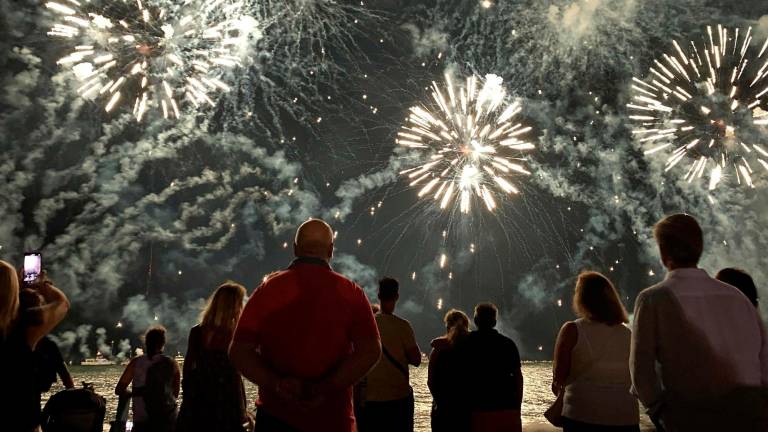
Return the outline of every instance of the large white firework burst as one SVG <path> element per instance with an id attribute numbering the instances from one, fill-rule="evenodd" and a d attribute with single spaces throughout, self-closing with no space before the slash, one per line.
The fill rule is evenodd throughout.
<path id="1" fill-rule="evenodd" d="M 754 44 L 751 27 L 746 31 L 734 30 L 718 25 L 716 29 L 707 26 L 707 33 L 699 44 L 692 42 L 682 46 L 673 40 L 674 51 L 655 60 L 645 81 L 634 77 L 632 102 L 628 106 L 631 118 L 636 124 L 633 134 L 646 148 L 646 154 L 668 151 L 665 170 L 670 170 L 682 162 L 688 165 L 683 177 L 689 182 L 708 176 L 709 190 L 714 190 L 724 177 L 734 177 L 737 183 L 753 187 L 753 178 L 760 167 L 768 169 L 768 152 L 764 144 L 768 116 L 765 97 L 768 93 L 768 40 L 761 44 Z"/>
<path id="2" fill-rule="evenodd" d="M 225 69 L 240 65 L 244 45 L 260 36 L 257 20 L 242 14 L 242 0 L 215 0 L 211 2 L 188 2 L 178 5 L 158 0 L 86 0 L 54 0 L 45 4 L 57 17 L 48 34 L 68 41 L 72 49 L 57 62 L 61 65 L 70 66 L 82 84 L 77 90 L 83 97 L 103 101 L 105 111 L 110 112 L 122 102 L 130 104 L 136 117 L 140 122 L 150 108 L 159 108 L 165 118 L 180 118 L 182 98 L 195 107 L 205 104 L 213 105 L 215 93 L 230 89 L 221 79 Z"/>
<path id="3" fill-rule="evenodd" d="M 433 198 L 443 210 L 457 197 L 461 213 L 469 213 L 473 200 L 481 200 L 489 211 L 495 211 L 499 196 L 518 193 L 513 177 L 531 174 L 524 165 L 526 152 L 535 149 L 534 145 L 521 139 L 531 129 L 514 119 L 521 111 L 521 105 L 507 96 L 500 77 L 488 74 L 484 79 L 474 75 L 467 78 L 463 85 L 454 86 L 450 76 L 446 74 L 444 92 L 436 83 L 432 82 L 432 101 L 410 108 L 411 112 L 405 124 L 398 133 L 397 144 L 417 150 L 423 159 L 424 164 L 401 172 L 411 180 L 410 186 L 423 185 L 418 193 L 419 197 Z"/>

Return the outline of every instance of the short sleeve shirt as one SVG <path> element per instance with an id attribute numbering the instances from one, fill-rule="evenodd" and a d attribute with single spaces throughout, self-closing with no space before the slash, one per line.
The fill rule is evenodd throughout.
<path id="1" fill-rule="evenodd" d="M 369 302 L 362 289 L 353 282 L 335 272 L 323 261 L 310 258 L 299 258 L 286 270 L 272 275 L 253 292 L 242 314 L 233 340 L 256 345 L 262 357 L 277 374 L 310 381 L 324 379 L 353 351 L 355 341 L 378 339 L 378 333 Z M 351 432 L 355 426 L 352 403 L 352 387 L 335 394 L 327 395 L 320 406 L 308 409 L 290 404 L 277 396 L 273 389 L 259 388 L 259 408 L 300 430 Z"/>
<path id="2" fill-rule="evenodd" d="M 365 394 L 368 401 L 389 401 L 406 398 L 410 392 L 409 377 L 396 367 L 386 356 L 382 355 L 379 361 L 367 377 Z M 408 321 L 394 315 L 378 313 L 375 318 L 381 337 L 382 345 L 397 362 L 408 370 L 407 350 L 417 347 L 413 329 Z"/>

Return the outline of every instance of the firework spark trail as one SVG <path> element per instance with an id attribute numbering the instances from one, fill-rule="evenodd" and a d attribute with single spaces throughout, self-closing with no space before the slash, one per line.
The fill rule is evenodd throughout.
<path id="1" fill-rule="evenodd" d="M 424 163 L 417 167 L 402 171 L 410 180 L 410 186 L 423 185 L 418 193 L 419 197 L 432 197 L 443 210 L 458 196 L 461 213 L 469 213 L 473 199 L 481 199 L 489 211 L 494 211 L 501 191 L 505 194 L 516 194 L 520 191 L 512 182 L 512 176 L 530 174 L 523 164 L 526 159 L 523 153 L 534 149 L 535 145 L 520 139 L 532 129 L 516 121 L 515 117 L 522 109 L 517 101 L 510 101 L 502 85 L 502 79 L 495 75 L 487 75 L 484 80 L 474 75 L 467 78 L 464 85 L 455 86 L 447 74 L 444 93 L 434 81 L 432 85 L 434 103 L 412 107 L 407 121 L 398 134 L 397 143 L 402 146 L 422 151 Z"/>
<path id="2" fill-rule="evenodd" d="M 668 153 L 665 170 L 670 170 L 685 160 L 690 163 L 683 177 L 688 183 L 701 178 L 708 172 L 710 190 L 714 190 L 725 176 L 733 174 L 738 184 L 754 187 L 755 170 L 760 166 L 768 170 L 768 147 L 758 139 L 766 137 L 761 132 L 768 123 L 767 103 L 768 85 L 768 38 L 763 44 L 753 44 L 752 28 L 731 30 L 718 24 L 716 29 L 707 26 L 707 34 L 699 45 L 692 41 L 684 46 L 673 40 L 674 51 L 655 60 L 645 81 L 634 77 L 632 102 L 627 105 L 630 110 L 630 118 L 637 124 L 633 133 L 639 143 L 647 147 L 646 155 L 664 151 Z"/>
<path id="3" fill-rule="evenodd" d="M 186 3 L 180 7 L 160 3 L 156 5 L 149 0 L 98 0 L 93 2 L 76 0 L 51 0 L 45 6 L 60 18 L 52 26 L 47 35 L 68 40 L 75 47 L 58 61 L 58 65 L 69 66 L 82 84 L 76 91 L 85 98 L 103 100 L 105 112 L 109 112 L 125 101 L 133 107 L 132 111 L 138 122 L 143 119 L 148 109 L 154 106 L 161 110 L 164 118 L 179 118 L 182 110 L 181 97 L 195 107 L 206 104 L 214 105 L 215 92 L 228 91 L 230 87 L 221 80 L 224 70 L 241 64 L 240 48 L 251 38 L 260 38 L 256 20 L 242 14 L 243 2 L 228 3 L 224 0 L 216 0 L 202 5 Z"/>

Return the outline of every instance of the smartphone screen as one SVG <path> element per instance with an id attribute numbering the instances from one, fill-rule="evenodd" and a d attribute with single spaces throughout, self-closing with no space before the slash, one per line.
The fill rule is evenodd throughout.
<path id="1" fill-rule="evenodd" d="M 26 283 L 31 283 L 35 282 L 38 278 L 42 270 L 42 261 L 41 254 L 37 252 L 29 252 L 24 254 L 23 277 L 23 281 Z"/>

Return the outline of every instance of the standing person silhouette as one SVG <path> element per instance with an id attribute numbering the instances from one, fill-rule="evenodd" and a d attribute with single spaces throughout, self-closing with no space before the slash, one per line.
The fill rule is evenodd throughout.
<path id="1" fill-rule="evenodd" d="M 69 300 L 63 292 L 54 286 L 44 273 L 34 283 L 28 284 L 25 289 L 33 292 L 36 299 L 36 306 L 25 309 L 20 309 L 20 293 L 21 279 L 15 268 L 5 261 L 0 261 L 0 370 L 4 387 L 14 391 L 0 403 L 0 416 L 3 430 L 30 432 L 39 428 L 41 417 L 41 391 L 34 352 L 40 340 L 48 334 L 65 318 L 70 306 Z"/>
<path id="2" fill-rule="evenodd" d="M 477 329 L 469 334 L 463 348 L 466 352 L 467 363 L 468 385 L 473 432 L 488 432 L 495 431 L 518 432 L 522 430 L 521 417 L 521 408 L 523 397 L 523 380 L 520 355 L 517 346 L 514 341 L 496 330 L 498 309 L 493 303 L 479 303 L 474 310 L 474 322 Z"/>
<path id="3" fill-rule="evenodd" d="M 736 288 L 710 277 L 698 264 L 704 248 L 704 233 L 695 218 L 684 214 L 675 214 L 659 220 L 653 231 L 662 261 L 668 272 L 663 281 L 643 291 L 638 295 L 635 305 L 630 366 L 634 392 L 648 409 L 652 419 L 669 431 L 766 430 L 766 405 L 761 393 L 768 384 L 768 340 L 763 323 L 752 303 Z"/>
<path id="4" fill-rule="evenodd" d="M 629 391 L 631 384 L 629 365 L 631 330 L 627 327 L 628 319 L 627 313 L 612 282 L 602 274 L 595 272 L 583 272 L 578 277 L 574 291 L 573 308 L 578 318 L 563 325 L 557 338 L 553 368 L 553 393 L 564 392 L 563 413 L 564 432 L 586 432 L 598 430 L 608 432 L 639 432 L 639 409 L 637 400 Z"/>
<path id="5" fill-rule="evenodd" d="M 467 394 L 468 384 L 463 346 L 466 342 L 469 332 L 469 318 L 463 311 L 452 309 L 446 313 L 444 320 L 446 331 L 445 335 L 434 339 L 431 343 L 432 349 L 429 359 L 428 380 L 428 386 L 433 398 L 431 417 L 431 427 L 433 432 L 467 432 L 471 430 L 469 400 L 472 396 Z"/>
<path id="6" fill-rule="evenodd" d="M 399 282 L 392 278 L 383 278 L 379 283 L 378 297 L 380 302 L 380 312 L 374 316 L 381 336 L 383 356 L 366 377 L 365 400 L 362 418 L 358 418 L 360 432 L 374 432 L 378 431 L 397 432 L 412 432 L 414 424 L 414 396 L 409 380 L 408 365 L 417 366 L 421 365 L 421 351 L 416 341 L 413 329 L 408 321 L 394 314 L 399 296 Z"/>
<path id="7" fill-rule="evenodd" d="M 176 431 L 181 432 L 196 431 L 243 432 L 243 425 L 250 422 L 247 412 L 245 391 L 241 375 L 236 369 L 229 358 L 228 352 L 237 322 L 240 316 L 246 291 L 242 285 L 232 282 L 226 282 L 218 287 L 210 297 L 201 315 L 200 323 L 190 330 L 187 352 L 184 359 L 182 388 L 184 396 L 179 412 Z"/>
<path id="8" fill-rule="evenodd" d="M 132 396 L 134 432 L 168 432 L 173 430 L 176 420 L 176 401 L 180 393 L 180 383 L 181 377 L 178 365 L 174 360 L 163 354 L 166 341 L 166 329 L 161 326 L 153 326 L 148 329 L 144 337 L 146 352 L 140 356 L 133 358 L 126 367 L 115 388 L 115 394 L 119 396 Z M 127 389 L 131 384 L 131 390 Z"/>
<path id="9" fill-rule="evenodd" d="M 381 355 L 379 335 L 369 302 L 362 289 L 353 282 L 332 270 L 330 264 L 333 254 L 333 230 L 322 220 L 310 219 L 298 228 L 294 244 L 295 259 L 288 269 L 271 275 L 253 292 L 240 318 L 230 350 L 230 357 L 243 376 L 260 386 L 256 423 L 259 432 L 280 431 L 352 432 L 355 428 L 351 387 L 370 371 Z"/>

